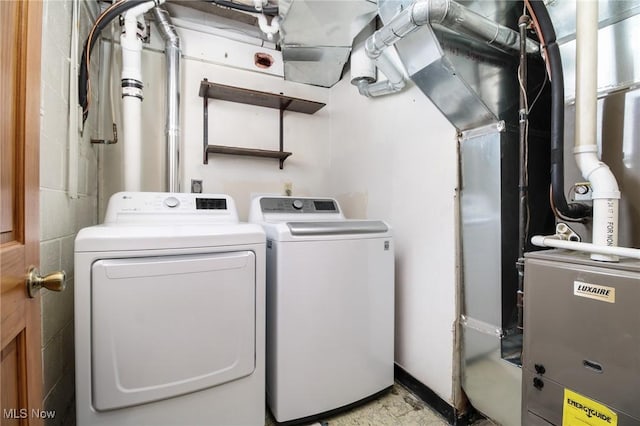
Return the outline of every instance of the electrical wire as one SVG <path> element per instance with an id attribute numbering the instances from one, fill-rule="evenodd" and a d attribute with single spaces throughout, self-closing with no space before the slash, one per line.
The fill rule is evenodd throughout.
<path id="1" fill-rule="evenodd" d="M 532 103 L 529 107 L 528 112 L 530 112 L 533 108 L 540 97 L 548 81 L 548 74 L 546 73 L 544 73 L 544 78 L 543 83 L 538 92 Z"/>
<path id="2" fill-rule="evenodd" d="M 89 76 L 91 52 L 101 32 L 113 19 L 131 8 L 143 3 L 150 1 L 148 0 L 118 0 L 105 9 L 99 16 L 91 29 L 83 47 L 79 77 L 79 87 L 78 101 L 83 110 L 83 124 L 88 116 L 89 108 L 91 100 L 91 89 Z"/>

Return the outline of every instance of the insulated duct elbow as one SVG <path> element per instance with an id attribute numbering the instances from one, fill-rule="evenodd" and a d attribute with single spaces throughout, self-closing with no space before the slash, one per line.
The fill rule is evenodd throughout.
<path id="1" fill-rule="evenodd" d="M 479 14 L 452 0 L 418 0 L 411 6 L 411 20 L 415 25 L 420 26 L 427 24 L 444 26 L 450 30 L 469 36 L 477 40 L 482 41 L 497 49 L 513 52 L 520 51 L 520 37 L 518 32 L 497 23 Z M 526 39 L 526 51 L 530 54 L 539 53 L 539 45 L 532 40 Z"/>

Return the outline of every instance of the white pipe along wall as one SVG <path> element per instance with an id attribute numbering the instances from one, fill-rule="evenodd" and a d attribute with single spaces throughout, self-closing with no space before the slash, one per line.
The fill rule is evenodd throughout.
<path id="1" fill-rule="evenodd" d="M 142 185 L 141 167 L 142 161 L 142 112 L 143 90 L 141 64 L 142 42 L 137 33 L 138 25 L 138 19 L 146 12 L 156 6 L 156 1 L 150 1 L 127 10 L 124 17 L 124 32 L 121 37 L 122 59 L 122 72 L 121 76 L 122 90 L 122 105 L 124 156 L 124 191 L 141 191 Z M 164 3 L 164 0 L 158 0 L 158 4 Z"/>
<path id="2" fill-rule="evenodd" d="M 569 241 L 564 241 L 558 236 L 534 236 L 531 241 L 535 245 L 585 251 L 590 253 L 593 260 L 617 262 L 620 256 L 627 257 L 640 258 L 640 250 L 617 247 L 618 239 L 618 209 L 620 193 L 616 179 L 608 166 L 597 158 L 598 149 L 596 141 L 597 131 L 597 69 L 598 1 L 579 1 L 576 5 L 577 30 L 576 35 L 576 135 L 574 153 L 575 159 L 582 176 L 589 181 L 593 190 L 593 225 L 592 244 Z"/>
<path id="3" fill-rule="evenodd" d="M 590 182 L 593 190 L 593 232 L 592 241 L 594 245 L 616 246 L 618 241 L 618 202 L 620 198 L 620 193 L 616 180 L 609 168 L 598 159 L 596 138 L 597 130 L 597 71 L 598 1 L 579 1 L 576 5 L 576 19 L 577 23 L 576 42 L 576 136 L 574 153 L 577 164 L 584 178 Z M 591 257 L 595 260 L 608 261 L 618 261 L 617 257 L 594 253 Z"/>

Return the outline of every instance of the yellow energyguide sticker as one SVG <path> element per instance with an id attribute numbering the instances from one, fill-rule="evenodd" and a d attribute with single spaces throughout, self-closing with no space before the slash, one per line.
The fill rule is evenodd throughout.
<path id="1" fill-rule="evenodd" d="M 617 426 L 617 414 L 604 405 L 590 399 L 584 396 L 565 388 L 564 392 L 563 415 L 562 426 Z"/>

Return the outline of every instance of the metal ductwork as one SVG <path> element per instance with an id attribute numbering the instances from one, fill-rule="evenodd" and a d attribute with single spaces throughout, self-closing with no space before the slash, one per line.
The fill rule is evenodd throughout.
<path id="1" fill-rule="evenodd" d="M 394 44 L 411 79 L 431 100 L 458 130 L 464 131 L 505 120 L 514 122 L 518 109 L 518 86 L 515 78 L 517 66 L 516 53 L 519 46 L 519 36 L 508 24 L 515 25 L 522 7 L 518 3 L 509 1 L 462 1 L 458 3 L 451 0 L 417 1 L 406 0 L 379 0 L 379 14 L 385 26 L 395 22 L 393 31 L 379 35 L 377 46 Z M 538 50 L 534 42 L 528 41 L 528 51 L 532 53 Z M 404 21 L 407 25 L 399 25 L 398 20 Z M 418 31 L 414 31 L 419 25 L 424 26 Z"/>
<path id="2" fill-rule="evenodd" d="M 331 87 L 340 80 L 345 64 L 348 60 L 354 38 L 360 33 L 362 29 L 373 20 L 377 12 L 377 3 L 367 0 L 279 0 L 279 7 L 281 43 L 284 66 L 285 80 L 325 87 Z"/>

